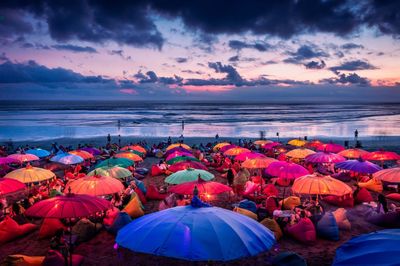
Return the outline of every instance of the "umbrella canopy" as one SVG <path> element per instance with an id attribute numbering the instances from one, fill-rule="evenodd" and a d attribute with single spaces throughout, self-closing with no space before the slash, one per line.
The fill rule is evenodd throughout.
<path id="1" fill-rule="evenodd" d="M 362 149 L 354 148 L 350 149 L 348 149 L 338 152 L 338 154 L 344 157 L 351 159 L 357 159 L 364 156 L 368 154 L 369 152 Z"/>
<path id="2" fill-rule="evenodd" d="M 222 147 L 221 147 L 219 151 L 222 153 L 223 153 L 228 150 L 239 146 L 232 144 L 229 145 L 226 145 Z"/>
<path id="3" fill-rule="evenodd" d="M 204 180 L 208 181 L 214 178 L 213 174 L 209 172 L 204 170 L 196 169 L 189 168 L 189 169 L 179 171 L 172 174 L 165 179 L 165 182 L 171 184 L 181 184 L 186 182 L 197 181 L 199 177 Z"/>
<path id="4" fill-rule="evenodd" d="M 0 165 L 15 163 L 18 163 L 19 165 L 20 161 L 18 160 L 13 158 L 5 157 L 0 157 Z"/>
<path id="5" fill-rule="evenodd" d="M 166 157 L 166 161 L 168 161 L 176 157 L 181 156 L 194 157 L 194 155 L 188 152 L 181 152 L 178 151 L 174 152 L 170 154 Z"/>
<path id="6" fill-rule="evenodd" d="M 116 238 L 116 242 L 121 246 L 136 252 L 145 253 L 193 261 L 227 261 L 256 255 L 261 252 L 269 250 L 276 241 L 273 233 L 263 225 L 246 216 L 224 209 L 216 207 L 203 207 L 197 208 L 192 205 L 187 206 L 171 208 L 143 216 L 135 220 L 120 230 Z"/>
<path id="7" fill-rule="evenodd" d="M 223 147 L 228 145 L 232 145 L 231 144 L 227 142 L 224 142 L 216 144 L 213 148 L 214 153 L 215 152 L 219 150 Z"/>
<path id="8" fill-rule="evenodd" d="M 391 168 L 382 170 L 375 173 L 373 175 L 376 179 L 381 180 L 387 182 L 396 183 L 400 183 L 400 167 L 395 167 L 397 168 Z"/>
<path id="9" fill-rule="evenodd" d="M 103 167 L 97 168 L 94 170 L 88 173 L 87 176 L 95 176 L 97 175 L 110 177 L 120 179 L 124 179 L 128 177 L 132 177 L 132 173 L 127 169 L 122 167 L 116 166 L 112 166 L 114 167 Z"/>
<path id="10" fill-rule="evenodd" d="M 197 187 L 199 195 L 207 195 L 205 196 L 219 194 L 233 190 L 229 186 L 222 184 L 218 182 L 207 181 L 207 182 L 201 179 L 196 181 L 191 182 L 187 182 L 177 185 L 173 186 L 169 188 L 169 192 L 174 193 L 186 195 L 192 195 L 195 187 Z"/>
<path id="11" fill-rule="evenodd" d="M 317 147 L 317 150 L 320 151 L 324 151 L 333 153 L 337 153 L 342 151 L 346 149 L 342 146 L 343 145 L 333 143 L 329 143 L 327 144 L 322 144 Z"/>
<path id="12" fill-rule="evenodd" d="M 229 149 L 224 152 L 224 155 L 229 156 L 234 156 L 247 152 L 245 153 L 251 152 L 250 150 L 245 148 L 239 147 L 234 147 Z"/>
<path id="13" fill-rule="evenodd" d="M 317 153 L 306 156 L 305 159 L 307 162 L 316 163 L 335 163 L 342 162 L 346 160 L 343 156 L 334 153 L 324 152 L 317 152 Z"/>
<path id="14" fill-rule="evenodd" d="M 266 172 L 268 175 L 280 178 L 295 179 L 302 176 L 309 174 L 308 170 L 306 169 L 302 166 L 294 163 L 283 161 L 275 161 L 277 162 L 273 162 L 267 167 Z"/>
<path id="15" fill-rule="evenodd" d="M 5 178 L 9 178 L 17 180 L 23 183 L 30 183 L 39 182 L 51 179 L 55 177 L 55 175 L 52 171 L 41 168 L 35 167 L 28 165 L 26 167 L 15 170 L 5 175 Z"/>
<path id="16" fill-rule="evenodd" d="M 125 151 L 123 150 L 131 150 L 139 152 L 143 154 L 146 154 L 147 152 L 145 148 L 139 145 L 128 145 L 130 146 L 126 146 L 121 149 L 121 150 Z"/>
<path id="17" fill-rule="evenodd" d="M 168 169 L 168 170 L 172 172 L 176 172 L 181 170 L 185 170 L 191 168 L 196 169 L 207 170 L 207 167 L 202 164 L 202 163 L 194 161 L 183 161 L 172 164 Z"/>
<path id="18" fill-rule="evenodd" d="M 117 179 L 109 177 L 101 176 L 86 176 L 72 181 L 67 184 L 66 189 L 70 188 L 72 193 L 79 194 L 83 194 L 95 196 L 100 196 L 109 195 L 120 192 L 124 189 L 122 182 Z"/>
<path id="19" fill-rule="evenodd" d="M 33 217 L 54 218 L 63 219 L 78 218 L 85 217 L 101 212 L 103 212 L 110 208 L 111 206 L 110 202 L 104 199 L 92 196 L 86 195 L 76 195 L 71 193 L 67 193 L 69 194 L 54 197 L 49 199 L 43 200 L 35 204 L 26 210 L 25 215 Z"/>
<path id="20" fill-rule="evenodd" d="M 17 154 L 12 154 L 7 156 L 7 158 L 14 159 L 20 162 L 21 163 L 33 161 L 41 159 L 35 155 L 31 154 L 23 154 L 15 153 Z"/>
<path id="21" fill-rule="evenodd" d="M 388 229 L 361 235 L 353 238 L 343 244 L 336 250 L 336 254 L 332 265 L 338 266 L 343 265 L 399 265 L 400 241 L 400 229 Z"/>
<path id="22" fill-rule="evenodd" d="M 135 163 L 132 160 L 124 158 L 110 158 L 103 161 L 96 165 L 96 168 L 103 167 L 107 167 L 118 166 L 126 168 L 133 165 Z"/>
<path id="23" fill-rule="evenodd" d="M 30 154 L 36 155 L 37 157 L 42 158 L 49 156 L 51 153 L 49 151 L 42 149 L 39 148 L 35 149 L 30 149 L 25 151 L 25 153 Z"/>
<path id="24" fill-rule="evenodd" d="M 87 152 L 95 156 L 100 155 L 101 153 L 101 151 L 95 148 L 91 147 L 86 147 L 79 149 Z"/>
<path id="25" fill-rule="evenodd" d="M 95 157 L 90 153 L 86 151 L 82 150 L 74 150 L 69 152 L 71 154 L 76 155 L 83 158 L 85 160 L 91 159 Z"/>
<path id="26" fill-rule="evenodd" d="M 348 185 L 337 179 L 333 178 L 329 176 L 323 176 L 312 174 L 314 175 L 307 175 L 297 178 L 294 182 L 292 188 L 292 192 L 296 194 L 311 195 L 329 195 L 342 196 L 347 194 L 352 193 L 352 189 Z"/>
<path id="27" fill-rule="evenodd" d="M 259 169 L 268 167 L 271 163 L 277 161 L 276 159 L 275 159 L 267 157 L 263 158 L 259 158 L 249 159 L 243 162 L 241 166 L 245 168 L 252 169 Z"/>
<path id="28" fill-rule="evenodd" d="M 16 192 L 22 190 L 26 188 L 25 184 L 17 180 L 8 178 L 0 178 L 0 197 Z"/>
<path id="29" fill-rule="evenodd" d="M 191 153 L 191 151 L 186 149 L 182 147 L 176 147 L 174 148 L 173 148 L 169 150 L 164 153 L 164 157 L 166 157 L 171 154 L 175 152 L 182 152 Z"/>
<path id="30" fill-rule="evenodd" d="M 241 161 L 242 162 L 247 160 L 248 159 L 262 158 L 266 158 L 266 156 L 260 153 L 252 152 L 245 152 L 247 153 L 242 153 L 234 157 L 236 158 L 233 158 L 237 161 Z"/>
<path id="31" fill-rule="evenodd" d="M 356 159 L 358 160 L 349 160 L 342 162 L 334 164 L 337 168 L 351 171 L 364 174 L 372 174 L 382 169 L 382 168 L 377 165 L 367 161 L 365 161 L 361 159 Z"/>
<path id="32" fill-rule="evenodd" d="M 200 162 L 200 160 L 194 157 L 188 156 L 179 156 L 175 157 L 167 161 L 166 162 L 166 163 L 171 165 L 172 164 L 179 162 L 186 161 L 193 161 Z"/>
<path id="33" fill-rule="evenodd" d="M 293 139 L 289 141 L 288 140 L 288 144 L 294 146 L 300 147 L 304 146 L 307 142 L 308 141 L 297 139 Z"/>
<path id="34" fill-rule="evenodd" d="M 296 159 L 303 159 L 309 155 L 317 153 L 314 151 L 309 149 L 303 148 L 297 148 L 299 149 L 294 149 L 286 153 L 286 156 L 289 157 Z"/>
<path id="35" fill-rule="evenodd" d="M 262 145 L 262 148 L 266 149 L 264 150 L 269 150 L 275 147 L 282 145 L 282 143 L 278 142 L 270 142 L 272 143 L 268 143 L 264 145 Z"/>
<path id="36" fill-rule="evenodd" d="M 394 152 L 386 151 L 381 150 L 381 151 L 370 152 L 362 157 L 364 160 L 381 161 L 400 160 L 400 155 Z"/>
<path id="37" fill-rule="evenodd" d="M 62 153 L 54 156 L 49 160 L 51 161 L 67 165 L 78 164 L 83 162 L 85 160 L 81 157 L 73 154 L 66 153 Z"/>
<path id="38" fill-rule="evenodd" d="M 323 145 L 321 144 L 325 144 L 319 140 L 313 140 L 309 142 L 304 145 L 305 147 L 309 148 L 313 148 L 315 149 L 319 147 L 317 146 Z"/>
<path id="39" fill-rule="evenodd" d="M 190 151 L 191 149 L 192 148 L 188 145 L 183 143 L 174 143 L 176 144 L 172 144 L 167 147 L 166 150 L 167 151 L 174 148 L 179 147 L 181 147 L 185 149 Z"/>
<path id="40" fill-rule="evenodd" d="M 253 142 L 255 143 L 253 144 L 258 145 L 265 145 L 266 144 L 274 142 L 270 140 L 257 140 Z"/>
<path id="41" fill-rule="evenodd" d="M 121 152 L 123 153 L 119 153 L 114 156 L 117 158 L 125 158 L 131 160 L 135 162 L 140 162 L 144 160 L 138 155 L 134 153 L 128 152 Z"/>

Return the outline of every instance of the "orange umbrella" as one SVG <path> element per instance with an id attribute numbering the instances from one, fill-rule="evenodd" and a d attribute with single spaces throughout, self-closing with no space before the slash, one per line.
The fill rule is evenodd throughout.
<path id="1" fill-rule="evenodd" d="M 344 157 L 352 159 L 357 159 L 364 156 L 368 154 L 369 152 L 362 149 L 354 148 L 350 149 L 347 149 L 339 152 L 338 154 Z"/>
<path id="2" fill-rule="evenodd" d="M 6 156 L 9 158 L 17 160 L 22 163 L 27 162 L 33 161 L 35 160 L 39 160 L 40 158 L 35 155 L 31 154 L 23 154 L 15 153 L 17 154 L 13 154 Z"/>
<path id="3" fill-rule="evenodd" d="M 220 149 L 225 146 L 230 145 L 231 145 L 230 143 L 226 142 L 221 142 L 223 143 L 219 143 L 214 146 L 213 149 L 214 152 L 218 151 Z"/>
<path id="4" fill-rule="evenodd" d="M 267 140 L 257 140 L 253 142 L 255 143 L 253 144 L 258 145 L 264 145 L 270 143 L 274 142 L 273 141 Z"/>
<path id="5" fill-rule="evenodd" d="M 52 171 L 41 168 L 36 167 L 32 167 L 29 163 L 26 167 L 15 170 L 11 172 L 4 176 L 5 178 L 9 178 L 17 180 L 23 183 L 30 183 L 39 182 L 54 178 L 56 176 L 55 175 Z"/>
<path id="6" fill-rule="evenodd" d="M 81 157 L 85 160 L 86 160 L 94 158 L 94 156 L 90 153 L 86 151 L 82 150 L 74 150 L 69 152 L 71 154 L 73 154 Z"/>
<path id="7" fill-rule="evenodd" d="M 303 140 L 297 139 L 293 139 L 289 141 L 288 144 L 294 146 L 300 147 L 305 145 L 308 142 Z"/>
<path id="8" fill-rule="evenodd" d="M 400 159 L 400 155 L 396 154 L 398 153 L 387 151 L 381 150 L 379 151 L 371 152 L 367 154 L 362 157 L 364 160 L 383 161 L 398 160 Z"/>
<path id="9" fill-rule="evenodd" d="M 235 156 L 245 152 L 251 152 L 250 150 L 245 148 L 239 147 L 235 147 L 230 149 L 229 149 L 224 152 L 224 155 L 229 156 Z"/>
<path id="10" fill-rule="evenodd" d="M 167 151 L 176 147 L 181 147 L 185 149 L 190 151 L 191 149 L 192 148 L 188 145 L 183 143 L 174 143 L 176 144 L 172 144 L 167 147 L 166 150 Z"/>
<path id="11" fill-rule="evenodd" d="M 309 149 L 301 148 L 297 148 L 299 149 L 294 149 L 286 153 L 286 156 L 289 157 L 297 159 L 303 159 L 307 156 L 316 152 L 314 151 Z"/>
<path id="12" fill-rule="evenodd" d="M 319 140 L 313 140 L 305 144 L 305 147 L 310 148 L 318 148 L 318 146 L 323 145 L 321 144 L 325 144 Z"/>
<path id="13" fill-rule="evenodd" d="M 264 158 L 260 158 L 248 159 L 242 163 L 242 167 L 252 169 L 259 169 L 268 167 L 271 163 L 276 161 L 278 160 L 271 158 L 268 157 Z"/>
<path id="14" fill-rule="evenodd" d="M 391 168 L 382 170 L 377 172 L 373 174 L 373 177 L 379 180 L 387 182 L 396 183 L 400 183 L 400 167 L 395 167 L 397 168 Z"/>
<path id="15" fill-rule="evenodd" d="M 85 176 L 85 177 L 69 182 L 66 187 L 67 192 L 71 187 L 71 192 L 77 194 L 83 194 L 95 196 L 101 196 L 108 195 L 120 192 L 124 189 L 122 182 L 115 178 L 102 176 Z"/>
<path id="16" fill-rule="evenodd" d="M 135 162 L 139 162 L 144 160 L 138 155 L 130 152 L 121 152 L 123 153 L 116 154 L 115 157 L 118 158 L 125 158 L 131 160 Z"/>
<path id="17" fill-rule="evenodd" d="M 330 195 L 341 196 L 352 193 L 352 189 L 348 185 L 337 179 L 333 178 L 329 176 L 324 176 L 318 175 L 312 174 L 314 175 L 307 175 L 297 178 L 294 182 L 292 188 L 292 192 L 296 194 L 311 195 Z"/>
<path id="18" fill-rule="evenodd" d="M 126 151 L 124 150 L 135 150 L 141 153 L 145 154 L 147 153 L 146 149 L 139 145 L 129 145 L 124 147 L 120 150 Z"/>

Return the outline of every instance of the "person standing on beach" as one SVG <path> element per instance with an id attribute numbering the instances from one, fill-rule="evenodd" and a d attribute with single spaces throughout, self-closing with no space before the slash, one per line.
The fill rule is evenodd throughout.
<path id="1" fill-rule="evenodd" d="M 111 138 L 110 134 L 108 134 L 107 139 L 107 143 L 110 144 L 111 142 Z"/>
<path id="2" fill-rule="evenodd" d="M 227 178 L 229 186 L 233 187 L 231 186 L 233 186 L 234 176 L 233 172 L 231 167 L 230 167 L 227 172 Z"/>

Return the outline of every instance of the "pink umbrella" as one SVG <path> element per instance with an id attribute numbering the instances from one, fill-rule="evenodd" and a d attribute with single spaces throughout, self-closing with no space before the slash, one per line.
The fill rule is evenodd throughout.
<path id="1" fill-rule="evenodd" d="M 187 182 L 177 185 L 173 186 L 169 188 L 169 192 L 186 195 L 192 195 L 195 187 L 196 185 L 200 196 L 201 195 L 207 195 L 205 196 L 219 194 L 233 190 L 229 187 L 230 186 L 224 185 L 218 182 L 206 181 L 199 179 L 199 180 L 191 182 Z"/>
<path id="2" fill-rule="evenodd" d="M 317 152 L 317 153 L 306 156 L 305 159 L 307 162 L 316 163 L 335 163 L 342 162 L 346 160 L 343 156 L 334 153 L 324 152 Z"/>
<path id="3" fill-rule="evenodd" d="M 276 177 L 281 178 L 291 179 L 292 180 L 305 175 L 309 174 L 309 171 L 302 166 L 295 163 L 288 162 L 284 161 L 276 161 L 278 162 L 273 162 L 267 167 L 265 171 L 268 175 Z"/>
<path id="4" fill-rule="evenodd" d="M 235 145 L 231 144 L 232 145 L 228 145 L 221 147 L 219 151 L 222 153 L 223 153 L 228 150 L 239 146 Z"/>
<path id="5" fill-rule="evenodd" d="M 16 159 L 8 157 L 0 157 L 0 165 L 8 164 L 13 163 L 20 163 L 20 161 Z"/>
<path id="6" fill-rule="evenodd" d="M 183 161 L 172 164 L 168 169 L 168 170 L 172 172 L 176 172 L 181 170 L 185 170 L 189 168 L 204 170 L 208 170 L 207 167 L 202 164 L 202 163 L 194 161 Z"/>
<path id="7" fill-rule="evenodd" d="M 182 147 L 178 146 L 179 147 L 175 147 L 169 150 L 168 150 L 164 153 L 164 157 L 166 157 L 175 152 L 181 152 L 190 153 L 192 152 Z"/>
<path id="8" fill-rule="evenodd" d="M 176 157 L 181 156 L 194 157 L 193 154 L 192 154 L 188 152 L 177 151 L 175 152 L 170 154 L 166 157 L 166 161 L 168 161 Z"/>
<path id="9" fill-rule="evenodd" d="M 266 158 L 266 156 L 260 153 L 252 152 L 244 152 L 246 153 L 242 153 L 234 157 L 236 158 L 233 158 L 237 161 L 241 161 L 242 162 L 248 159 L 261 158 Z"/>
<path id="10" fill-rule="evenodd" d="M 35 160 L 39 160 L 40 158 L 35 155 L 31 154 L 23 154 L 15 153 L 17 154 L 12 154 L 7 156 L 7 158 L 9 158 L 17 160 L 22 163 L 27 162 L 33 161 Z"/>
<path id="11" fill-rule="evenodd" d="M 333 143 L 329 143 L 327 144 L 322 144 L 317 147 L 317 150 L 320 151 L 324 151 L 333 153 L 337 153 L 342 151 L 346 149 L 342 146 L 343 145 Z"/>
<path id="12" fill-rule="evenodd" d="M 0 197 L 9 194 L 25 189 L 25 184 L 17 180 L 8 178 L 0 178 Z"/>
<path id="13" fill-rule="evenodd" d="M 277 142 L 273 142 L 271 143 L 267 143 L 269 144 L 262 145 L 262 149 L 263 148 L 267 150 L 269 150 L 275 147 L 282 145 L 281 143 Z"/>

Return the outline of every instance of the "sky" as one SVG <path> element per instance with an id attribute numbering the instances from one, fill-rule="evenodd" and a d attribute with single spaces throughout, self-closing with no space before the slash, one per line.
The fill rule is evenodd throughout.
<path id="1" fill-rule="evenodd" d="M 347 1 L 313 0 L 239 1 L 184 1 L 178 0 L 160 1 L 110 1 L 102 0 L 62 1 L 40 0 L 36 1 L 2 0 L 0 6 L 0 100 L 86 100 L 231 101 L 302 102 L 400 102 L 400 1 L 375 0 Z"/>

